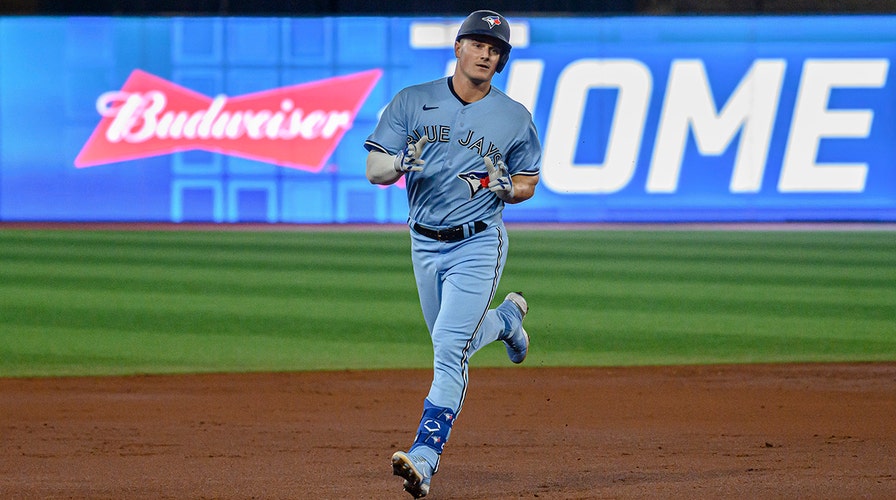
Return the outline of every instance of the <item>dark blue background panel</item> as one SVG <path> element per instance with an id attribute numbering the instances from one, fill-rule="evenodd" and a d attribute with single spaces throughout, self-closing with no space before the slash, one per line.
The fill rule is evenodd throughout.
<path id="1" fill-rule="evenodd" d="M 300 223 L 404 222 L 408 211 L 403 186 L 375 187 L 366 180 L 364 141 L 392 96 L 404 86 L 439 78 L 453 71 L 453 39 L 461 17 L 219 17 L 4 17 L 0 27 L 0 221 L 181 221 Z M 813 221 L 896 221 L 896 19 L 892 16 L 511 18 L 514 47 L 509 65 L 493 82 L 531 110 L 545 150 L 541 181 L 534 199 L 505 209 L 507 220 L 540 222 Z M 133 131 L 119 146 L 134 146 L 133 153 L 84 166 L 74 162 L 89 141 L 114 136 L 100 125 Z M 275 161 L 272 155 L 240 152 L 247 143 L 260 139 L 304 157 L 314 141 L 337 130 L 336 141 L 316 154 L 314 161 Z M 287 88 L 299 90 L 240 111 L 242 146 L 230 146 L 225 131 L 236 108 L 213 109 L 216 101 L 230 106 Z M 136 136 L 146 115 L 150 103 L 163 104 L 172 121 L 153 129 L 160 151 L 141 151 Z M 313 94 L 315 103 L 352 95 L 330 117 L 333 128 L 302 97 L 306 88 L 323 85 L 329 92 Z M 180 90 L 174 93 L 156 88 L 122 91 L 133 74 L 149 74 Z M 131 114 L 137 121 L 117 120 L 131 95 L 143 96 Z M 360 76 L 373 83 L 344 89 L 339 82 Z M 217 135 L 218 142 L 186 139 Z M 183 111 L 183 121 L 174 126 L 177 110 Z"/>

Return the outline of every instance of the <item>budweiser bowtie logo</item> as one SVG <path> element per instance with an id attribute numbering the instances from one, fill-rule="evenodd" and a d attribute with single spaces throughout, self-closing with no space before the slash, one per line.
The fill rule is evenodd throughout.
<path id="1" fill-rule="evenodd" d="M 197 149 L 232 155 L 315 172 L 322 168 L 346 131 L 350 128 L 359 109 L 381 75 L 381 70 L 374 70 L 235 97 L 220 95 L 210 98 L 140 70 L 134 70 L 120 91 L 106 92 L 97 99 L 96 108 L 103 118 L 75 160 L 75 166 L 79 168 Z"/>

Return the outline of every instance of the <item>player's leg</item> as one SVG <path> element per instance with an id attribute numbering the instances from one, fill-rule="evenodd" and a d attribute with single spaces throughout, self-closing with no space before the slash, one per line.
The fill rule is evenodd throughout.
<path id="1" fill-rule="evenodd" d="M 528 349 L 528 335 L 522 327 L 522 322 L 529 307 L 519 291 L 507 295 L 503 301 L 496 308 L 488 310 L 479 327 L 476 335 L 471 344 L 469 353 L 470 357 L 481 348 L 497 340 L 503 341 L 506 345 L 509 358 L 515 363 L 521 363 L 526 356 Z M 498 267 L 496 285 L 500 280 L 506 260 L 508 245 L 508 240 L 505 227 L 501 224 L 496 228 L 498 240 L 501 245 L 501 260 Z M 476 242 L 484 247 L 482 251 L 487 251 L 491 243 L 484 237 L 482 242 Z M 495 290 L 491 290 L 489 301 L 493 300 Z M 473 272 L 480 274 L 485 272 L 481 269 Z"/>
<path id="2" fill-rule="evenodd" d="M 477 337 L 481 331 L 488 331 L 489 342 L 494 341 L 505 327 L 502 320 L 496 320 L 488 310 L 506 260 L 507 246 L 506 232 L 502 225 L 463 241 L 447 245 L 412 234 L 413 262 L 422 309 L 431 334 L 434 356 L 433 382 L 426 400 L 414 442 L 408 453 L 398 452 L 393 456 L 393 471 L 406 479 L 405 488 L 415 496 L 428 492 L 430 477 L 437 469 L 441 453 L 452 429 L 455 416 L 462 406 L 467 387 L 469 358 L 478 346 Z"/>
<path id="3" fill-rule="evenodd" d="M 410 453 L 411 457 L 422 457 L 431 467 L 433 472 L 437 471 L 442 452 L 452 430 L 456 415 L 462 407 L 468 383 L 468 363 L 476 333 L 486 315 L 493 285 L 481 286 L 482 278 L 458 280 L 471 269 L 447 269 L 441 289 L 441 310 L 434 324 L 431 334 L 434 358 L 432 383 L 424 404 L 424 408 Z"/>
<path id="4" fill-rule="evenodd" d="M 405 479 L 403 488 L 417 499 L 428 494 L 432 475 L 437 470 L 440 454 L 453 424 L 454 412 L 453 407 L 440 407 L 426 400 L 413 445 L 408 452 L 398 451 L 393 454 L 392 461 L 393 473 Z M 411 231 L 412 249 L 412 260 L 421 307 L 427 327 L 431 335 L 434 331 L 441 307 L 442 293 L 442 280 L 445 270 L 444 244 Z"/>
<path id="5" fill-rule="evenodd" d="M 440 273 L 440 311 L 431 331 L 434 353 L 434 379 L 428 398 L 435 405 L 453 408 L 460 413 L 467 386 L 467 370 L 470 357 L 482 346 L 497 339 L 507 327 L 501 314 L 496 314 L 488 309 L 496 291 L 506 262 L 507 248 L 506 229 L 499 225 L 453 245 L 449 252 L 443 252 L 444 260 Z"/>

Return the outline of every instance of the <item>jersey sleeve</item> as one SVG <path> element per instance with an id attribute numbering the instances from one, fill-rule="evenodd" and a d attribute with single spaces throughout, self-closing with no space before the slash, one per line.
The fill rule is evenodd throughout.
<path id="1" fill-rule="evenodd" d="M 519 132 L 521 139 L 512 149 L 509 153 L 505 162 L 511 175 L 528 175 L 530 176 L 539 175 L 542 161 L 542 147 L 534 124 L 530 116 L 526 127 Z"/>
<path id="2" fill-rule="evenodd" d="M 368 151 L 378 151 L 389 154 L 395 154 L 406 146 L 408 134 L 406 128 L 405 106 L 406 92 L 399 92 L 385 108 L 374 130 L 365 141 L 364 146 Z"/>

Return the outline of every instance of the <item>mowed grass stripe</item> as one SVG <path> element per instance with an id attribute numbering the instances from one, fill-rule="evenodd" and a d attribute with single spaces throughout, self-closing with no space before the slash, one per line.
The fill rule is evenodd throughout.
<path id="1" fill-rule="evenodd" d="M 401 352 L 405 355 L 408 368 L 426 368 L 432 364 L 431 348 L 426 344 L 410 345 L 395 338 L 385 341 L 378 339 L 365 340 L 361 339 L 342 340 L 320 335 L 296 338 L 277 336 L 242 336 L 226 334 L 168 333 L 156 331 L 150 336 L 141 331 L 88 328 L 58 327 L 51 332 L 41 327 L 23 327 L 18 331 L 21 335 L 16 347 L 17 358 L 6 360 L 5 376 L 89 375 L 110 375 L 144 373 L 183 373 L 233 371 L 259 371 L 333 370 L 390 368 L 395 366 L 395 352 Z M 327 354 L 353 352 L 355 356 L 341 357 Z"/>
<path id="2" fill-rule="evenodd" d="M 431 353 L 416 294 L 406 232 L 351 231 L 241 232 L 32 231 L 0 230 L 0 351 L 3 375 L 418 367 L 431 366 Z M 534 346 L 528 362 L 536 366 L 791 361 L 896 360 L 896 236 L 886 232 L 632 231 L 535 231 L 511 229 L 510 259 L 496 302 L 509 290 L 524 289 L 533 309 L 526 322 Z M 503 347 L 497 344 L 476 355 L 474 366 L 507 366 Z"/>
<path id="3" fill-rule="evenodd" d="M 78 236 L 90 233 L 60 231 L 28 232 L 5 231 L 0 255 L 8 265 L 33 261 L 77 264 L 83 266 L 94 264 L 154 264 L 166 266 L 184 266 L 206 269 L 238 270 L 253 269 L 263 270 L 316 269 L 354 270 L 369 271 L 375 264 L 378 269 L 409 269 L 408 259 L 384 259 L 383 256 L 409 256 L 407 235 L 389 233 L 392 238 L 383 238 L 384 234 L 374 233 L 291 232 L 286 233 L 220 232 L 95 232 L 95 239 Z"/>
<path id="4" fill-rule="evenodd" d="M 532 308 L 527 330 L 540 331 L 531 325 L 545 320 L 544 329 L 549 331 L 546 365 L 563 361 L 572 364 L 633 364 L 646 363 L 893 359 L 896 344 L 896 237 L 890 232 L 776 232 L 602 231 L 554 235 L 550 233 L 524 233 L 512 239 L 511 259 L 504 282 L 528 291 Z M 561 284 L 546 288 L 543 283 Z M 546 310 L 550 318 L 539 315 Z"/>
<path id="5" fill-rule="evenodd" d="M 317 297 L 342 295 L 350 285 L 358 292 L 378 293 L 403 292 L 407 287 L 409 276 L 406 269 L 397 272 L 375 269 L 366 271 L 366 279 L 358 280 L 356 270 L 304 269 L 292 269 L 276 272 L 254 269 L 250 270 L 214 267 L 205 268 L 191 265 L 131 264 L 109 264 L 77 265 L 54 263 L 46 265 L 32 262 L 0 269 L 0 281 L 16 287 L 42 287 L 51 282 L 54 290 L 75 290 L 82 289 L 130 292 L 155 292 L 212 294 L 241 296 L 259 294 L 274 297 Z"/>
<path id="6" fill-rule="evenodd" d="M 153 371 L 216 371 L 238 369 L 328 369 L 377 365 L 374 357 L 359 355 L 379 345 L 393 359 L 398 350 L 386 348 L 407 338 L 407 332 L 424 330 L 409 261 L 407 243 L 400 234 L 385 238 L 368 234 L 292 233 L 282 234 L 218 233 L 7 231 L 0 242 L 0 294 L 3 312 L 0 326 L 12 334 L 4 340 L 10 344 L 7 369 L 41 373 L 35 349 L 44 344 L 55 352 L 47 355 L 45 373 L 57 373 L 81 362 L 81 370 L 115 373 L 135 369 Z M 417 337 L 420 352 L 427 352 L 429 339 Z M 266 357 L 261 350 L 265 345 L 271 350 Z M 153 359 L 159 360 L 158 368 L 151 368 Z M 424 357 L 418 366 L 431 365 Z"/>

